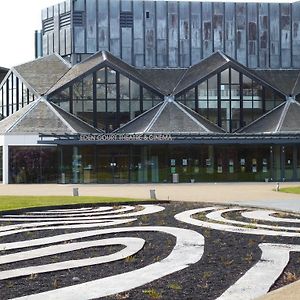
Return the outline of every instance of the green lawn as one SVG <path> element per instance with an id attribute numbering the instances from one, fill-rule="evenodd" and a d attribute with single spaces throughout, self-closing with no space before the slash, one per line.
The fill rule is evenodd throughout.
<path id="1" fill-rule="evenodd" d="M 280 188 L 280 192 L 290 193 L 299 194 L 300 194 L 300 186 L 295 186 L 297 187 L 292 187 Z"/>
<path id="2" fill-rule="evenodd" d="M 70 196 L 0 196 L 0 211 L 34 207 L 53 206 L 74 204 L 95 203 L 113 203 L 128 202 L 132 202 L 143 201 L 142 199 L 122 198 L 103 197 L 85 196 L 76 196 L 78 197 Z"/>

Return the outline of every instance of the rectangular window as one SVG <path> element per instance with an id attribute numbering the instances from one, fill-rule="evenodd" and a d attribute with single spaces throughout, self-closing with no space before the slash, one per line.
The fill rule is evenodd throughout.
<path id="1" fill-rule="evenodd" d="M 132 12 L 128 11 L 122 11 L 124 12 L 120 12 L 120 26 L 123 28 L 132 28 L 133 26 L 133 16 Z"/>

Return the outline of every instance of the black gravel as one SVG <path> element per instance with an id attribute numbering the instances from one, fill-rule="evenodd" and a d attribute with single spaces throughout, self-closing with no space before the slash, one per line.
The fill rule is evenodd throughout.
<path id="1" fill-rule="evenodd" d="M 137 221 L 121 225 L 117 227 L 136 226 L 167 226 L 191 229 L 201 233 L 205 238 L 205 250 L 202 259 L 198 262 L 181 271 L 172 274 L 135 289 L 116 295 L 105 297 L 106 299 L 215 299 L 219 296 L 234 283 L 260 259 L 261 252 L 257 244 L 264 243 L 300 244 L 300 238 L 290 238 L 266 236 L 249 235 L 212 230 L 191 225 L 175 220 L 174 215 L 183 211 L 210 205 L 198 203 L 187 203 L 173 202 L 160 204 L 166 208 L 163 212 L 137 217 Z M 38 274 L 0 281 L 0 294 L 1 300 L 22 296 L 68 286 L 138 269 L 161 260 L 170 254 L 176 242 L 174 237 L 161 232 L 131 232 L 129 233 L 111 234 L 105 235 L 105 238 L 128 236 L 133 237 L 142 237 L 146 242 L 144 248 L 133 256 L 123 260 L 104 264 L 42 274 Z M 16 268 L 62 261 L 67 260 L 73 260 L 110 254 L 121 250 L 123 246 L 109 246 L 105 247 L 96 247 L 35 259 L 28 261 L 16 262 L 0 266 L 0 271 Z M 277 280 L 272 289 L 278 288 L 300 278 L 300 253 L 292 253 L 290 261 L 283 273 Z M 38 231 L 27 232 L 1 238 L 1 243 L 38 238 L 60 234 L 80 231 L 81 230 L 64 230 Z M 247 221 L 241 217 L 239 212 L 225 214 L 225 218 Z M 77 241 L 96 240 L 98 236 L 75 240 Z M 15 250 L 5 252 L 5 254 L 14 253 Z M 85 232 L 96 228 L 84 229 Z M 0 225 L 8 225 L 3 221 Z"/>

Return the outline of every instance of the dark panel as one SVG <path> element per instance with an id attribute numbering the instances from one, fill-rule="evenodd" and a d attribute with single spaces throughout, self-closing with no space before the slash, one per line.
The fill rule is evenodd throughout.
<path id="1" fill-rule="evenodd" d="M 110 3 L 110 7 L 109 11 L 110 15 L 109 14 L 110 26 L 110 40 L 109 38 L 110 44 L 110 52 L 118 57 L 120 57 L 120 1 L 118 0 L 108 2 Z"/>
<path id="2" fill-rule="evenodd" d="M 201 18 L 201 3 L 193 2 L 191 4 L 191 34 L 191 41 L 190 45 L 191 49 L 191 63 L 192 65 L 199 62 L 201 60 L 202 56 L 201 52 L 202 44 L 202 32 L 201 27 L 202 23 Z"/>
<path id="3" fill-rule="evenodd" d="M 144 66 L 144 17 L 143 6 L 143 2 L 139 1 L 133 1 L 133 38 L 134 48 L 133 52 L 134 52 L 133 64 L 136 66 Z"/>
<path id="4" fill-rule="evenodd" d="M 300 2 L 297 2 L 292 4 L 292 13 L 293 11 L 292 18 L 292 52 L 293 56 L 292 57 L 293 67 L 298 68 L 300 68 Z"/>
<path id="5" fill-rule="evenodd" d="M 159 1 L 157 2 L 156 3 L 156 22 L 157 44 L 157 66 L 161 67 L 166 66 L 167 66 L 168 62 L 167 47 L 167 22 L 166 18 L 167 14 L 167 3 L 164 1 Z"/>
<path id="6" fill-rule="evenodd" d="M 246 17 L 246 4 L 244 3 L 236 3 L 236 35 L 237 33 L 236 40 L 237 56 L 237 60 L 241 63 L 245 65 L 247 65 L 247 38 Z"/>
<path id="7" fill-rule="evenodd" d="M 235 4 L 233 3 L 225 3 L 225 53 L 229 55 L 231 57 L 236 59 L 235 42 L 236 33 L 235 26 Z"/>
<path id="8" fill-rule="evenodd" d="M 190 3 L 188 2 L 182 1 L 184 2 L 179 2 L 179 39 L 180 43 L 179 50 L 179 54 L 180 66 L 182 67 L 186 67 L 190 66 Z"/>
<path id="9" fill-rule="evenodd" d="M 155 49 L 156 45 L 155 41 L 156 41 L 155 23 L 156 19 L 155 10 L 155 2 L 145 1 L 145 14 L 144 12 L 145 20 L 145 65 L 151 67 L 152 67 L 156 65 L 156 53 Z"/>
<path id="10" fill-rule="evenodd" d="M 290 4 L 280 4 L 281 12 L 280 20 L 281 32 L 281 66 L 285 68 L 291 66 L 291 15 Z"/>
<path id="11" fill-rule="evenodd" d="M 204 2 L 202 4 L 202 21 L 203 21 L 202 25 L 203 51 L 203 58 L 207 57 L 208 56 L 212 53 L 213 49 L 213 42 L 212 23 L 212 3 Z"/>
<path id="12" fill-rule="evenodd" d="M 255 3 L 249 3 L 247 13 L 248 13 L 247 18 L 248 23 L 247 27 L 248 33 L 248 66 L 251 68 L 256 68 L 258 65 L 258 56 L 257 58 L 258 52 L 258 41 L 257 43 L 258 38 L 257 34 L 258 30 L 257 11 L 257 4 Z"/>
<path id="13" fill-rule="evenodd" d="M 178 50 L 179 52 L 178 45 L 178 26 L 179 28 L 178 21 L 178 3 L 173 1 L 169 1 L 171 2 L 168 2 L 168 31 L 169 61 L 169 66 L 174 67 L 179 66 L 178 55 Z"/>
<path id="14" fill-rule="evenodd" d="M 98 46 L 98 50 L 109 50 L 109 30 L 108 11 L 108 0 L 98 0 Z"/>
<path id="15" fill-rule="evenodd" d="M 97 51 L 97 29 L 96 8 L 96 0 L 90 0 L 86 1 L 86 26 L 87 44 L 86 49 L 87 47 L 87 53 L 93 53 Z"/>
<path id="16" fill-rule="evenodd" d="M 219 50 L 224 51 L 224 26 L 223 28 L 224 20 L 224 4 L 222 3 L 213 3 L 213 51 L 215 51 Z"/>

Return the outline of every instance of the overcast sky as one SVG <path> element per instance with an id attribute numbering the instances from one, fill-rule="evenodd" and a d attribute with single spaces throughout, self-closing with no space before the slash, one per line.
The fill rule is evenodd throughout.
<path id="1" fill-rule="evenodd" d="M 0 36 L 1 40 L 0 49 L 0 66 L 9 68 L 13 66 L 21 64 L 34 59 L 34 31 L 37 29 L 41 29 L 41 9 L 64 1 L 55 0 L 1 0 L 0 19 Z M 274 1 L 254 0 L 242 1 L 237 0 L 227 2 L 295 2 L 293 1 L 283 0 L 279 1 L 273 0 Z"/>

